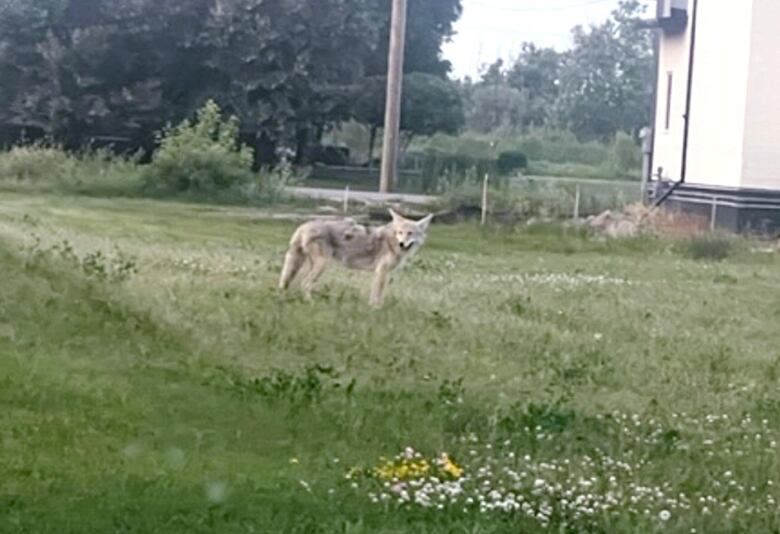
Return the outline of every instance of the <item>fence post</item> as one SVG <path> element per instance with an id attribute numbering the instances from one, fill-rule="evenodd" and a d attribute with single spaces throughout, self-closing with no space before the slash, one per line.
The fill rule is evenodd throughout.
<path id="1" fill-rule="evenodd" d="M 481 222 L 482 226 L 486 224 L 487 214 L 487 199 L 488 185 L 489 175 L 487 172 L 484 176 L 482 194 L 482 203 Z"/>
<path id="2" fill-rule="evenodd" d="M 343 211 L 345 214 L 348 213 L 349 198 L 349 194 L 350 190 L 349 186 L 346 186 L 345 188 L 343 200 Z"/>
<path id="3" fill-rule="evenodd" d="M 711 209 L 710 232 L 714 232 L 716 228 L 717 209 L 718 203 L 718 197 L 713 195 Z"/>
<path id="4" fill-rule="evenodd" d="M 575 221 L 579 220 L 580 206 L 581 192 L 580 188 L 580 184 L 576 184 L 575 189 L 575 200 L 573 217 Z"/>

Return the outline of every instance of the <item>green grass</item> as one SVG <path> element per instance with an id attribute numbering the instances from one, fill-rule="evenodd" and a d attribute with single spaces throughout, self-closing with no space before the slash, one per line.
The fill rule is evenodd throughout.
<path id="1" fill-rule="evenodd" d="M 477 495 L 474 478 L 508 492 L 508 469 L 525 475 L 513 490 L 536 508 L 546 503 L 554 509 L 546 523 L 555 531 L 634 532 L 774 532 L 780 525 L 777 509 L 767 498 L 780 499 L 780 467 L 773 441 L 780 439 L 778 258 L 737 247 L 720 262 L 690 259 L 676 243 L 646 238 L 603 243 L 558 226 L 533 226 L 522 230 L 434 225 L 418 259 L 393 279 L 386 307 L 373 312 L 365 304 L 369 277 L 331 270 L 313 302 L 275 292 L 274 285 L 293 223 L 267 219 L 263 211 L 132 199 L 83 198 L 0 193 L 0 403 L 0 532 L 534 532 L 543 528 L 522 511 L 497 512 L 462 503 L 436 510 L 378 500 L 391 490 L 368 478 L 345 479 L 349 467 L 369 467 L 410 445 L 430 457 L 446 450 L 466 471 L 465 491 Z M 562 505 L 567 491 L 604 497 L 609 491 L 620 504 L 583 518 Z"/>
<path id="2" fill-rule="evenodd" d="M 542 160 L 532 162 L 525 174 L 530 175 L 549 177 L 580 178 L 585 180 L 590 179 L 598 179 L 613 180 L 618 183 L 631 180 L 638 182 L 641 176 L 640 170 L 633 170 L 627 173 L 619 173 L 610 167 L 608 163 L 597 165 L 593 165 L 578 163 L 554 163 Z"/>

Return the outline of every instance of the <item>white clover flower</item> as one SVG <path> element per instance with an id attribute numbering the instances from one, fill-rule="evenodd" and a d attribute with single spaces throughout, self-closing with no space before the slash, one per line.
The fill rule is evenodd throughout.
<path id="1" fill-rule="evenodd" d="M 664 522 L 668 521 L 671 517 L 671 513 L 667 510 L 662 510 L 659 514 L 659 519 Z"/>

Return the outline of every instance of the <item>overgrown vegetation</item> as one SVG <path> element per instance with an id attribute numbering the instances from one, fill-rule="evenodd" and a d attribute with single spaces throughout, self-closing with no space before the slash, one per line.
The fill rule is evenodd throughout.
<path id="1" fill-rule="evenodd" d="M 421 255 L 395 277 L 385 309 L 370 312 L 364 298 L 370 278 L 334 269 L 312 303 L 276 293 L 275 282 L 293 223 L 259 219 L 259 211 L 154 201 L 5 193 L 0 218 L 0 259 L 5 281 L 0 287 L 0 443 L 0 532 L 196 532 L 500 532 L 504 531 L 677 532 L 771 532 L 778 526 L 780 414 L 775 288 L 780 282 L 776 256 L 739 249 L 719 263 L 693 261 L 669 241 L 644 239 L 598 242 L 573 229 L 550 224 L 514 228 L 434 225 Z"/>
<path id="2" fill-rule="evenodd" d="M 287 187 L 301 181 L 303 171 L 295 170 L 285 155 L 275 167 L 253 171 L 253 151 L 239 142 L 239 123 L 235 117 L 225 118 L 216 102 L 209 101 L 199 111 L 194 121 L 185 121 L 177 126 L 164 129 L 159 136 L 159 148 L 148 165 L 140 165 L 140 155 L 130 158 L 113 155 L 109 150 L 86 150 L 77 153 L 41 143 L 15 147 L 6 152 L 0 152 L 0 185 L 7 188 L 94 195 L 172 197 L 242 204 L 272 204 L 288 199 Z"/>
<path id="3" fill-rule="evenodd" d="M 738 248 L 738 240 L 732 237 L 724 235 L 711 235 L 705 234 L 689 238 L 679 245 L 680 250 L 688 257 L 695 260 L 701 260 L 720 261 L 724 260 L 735 253 Z"/>
<path id="4" fill-rule="evenodd" d="M 175 127 L 168 127 L 160 134 L 159 149 L 155 151 L 152 161 L 146 170 L 146 186 L 152 190 L 167 193 L 189 193 L 210 195 L 230 189 L 238 189 L 251 182 L 255 177 L 252 171 L 253 159 L 253 149 L 241 145 L 239 138 L 239 122 L 235 116 L 224 119 L 218 105 L 213 101 L 209 101 L 198 112 L 196 122 L 186 120 Z"/>
<path id="5" fill-rule="evenodd" d="M 0 151 L 0 184 L 17 188 L 45 191 L 104 194 L 133 194 L 139 189 L 142 179 L 142 171 L 138 164 L 138 159 L 118 157 L 105 150 L 89 151 L 78 153 L 68 152 L 57 146 L 39 143 L 30 145 L 14 147 L 7 151 Z"/>
<path id="6" fill-rule="evenodd" d="M 466 133 L 456 136 L 439 134 L 417 142 L 411 147 L 406 157 L 406 166 L 423 169 L 426 183 L 434 183 L 445 174 L 451 181 L 454 174 L 462 175 L 473 168 L 479 176 L 489 172 L 496 174 L 497 166 L 502 154 L 512 153 L 524 156 L 528 164 L 519 166 L 513 171 L 501 174 L 524 174 L 547 177 L 567 177 L 638 180 L 641 156 L 632 138 L 626 134 L 618 134 L 613 142 L 607 144 L 594 141 L 582 143 L 571 134 L 540 131 L 514 137 L 500 137 L 488 134 Z"/>

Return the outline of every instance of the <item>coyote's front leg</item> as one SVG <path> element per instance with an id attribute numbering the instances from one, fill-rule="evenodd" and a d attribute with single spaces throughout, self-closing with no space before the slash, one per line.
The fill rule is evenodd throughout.
<path id="1" fill-rule="evenodd" d="M 372 283 L 370 299 L 369 302 L 371 306 L 377 307 L 381 307 L 384 298 L 384 294 L 390 277 L 390 269 L 387 265 L 381 264 L 375 269 L 375 275 Z"/>

